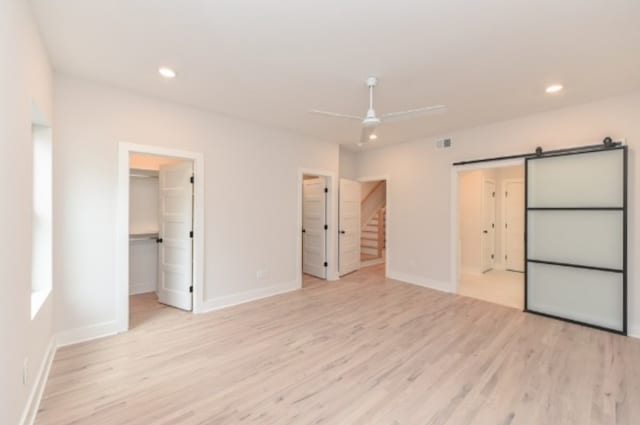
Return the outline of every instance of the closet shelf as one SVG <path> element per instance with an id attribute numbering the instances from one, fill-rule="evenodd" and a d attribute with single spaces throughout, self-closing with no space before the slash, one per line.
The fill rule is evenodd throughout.
<path id="1" fill-rule="evenodd" d="M 129 234 L 129 240 L 132 241 L 155 240 L 159 237 L 159 233 L 157 232 L 155 233 L 135 233 Z"/>

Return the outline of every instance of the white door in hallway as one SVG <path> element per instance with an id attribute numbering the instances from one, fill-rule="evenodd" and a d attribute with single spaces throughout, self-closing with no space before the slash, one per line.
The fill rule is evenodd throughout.
<path id="1" fill-rule="evenodd" d="M 360 265 L 360 247 L 361 225 L 361 183 L 355 181 L 344 179 L 340 179 L 339 202 L 339 275 L 341 276 L 352 272 L 359 269 Z"/>
<path id="2" fill-rule="evenodd" d="M 303 272 L 307 274 L 321 278 L 326 280 L 326 237 L 327 233 L 326 226 L 326 201 L 327 197 L 325 176 L 303 180 L 303 217 L 302 230 L 303 234 L 302 238 L 303 244 Z"/>
<path id="3" fill-rule="evenodd" d="M 160 166 L 159 179 L 160 192 L 159 267 L 158 297 L 161 303 L 186 310 L 192 310 L 192 280 L 193 270 L 192 266 L 193 250 L 192 240 L 193 206 L 193 185 L 191 181 L 193 173 L 193 166 L 191 162 L 182 162 L 174 164 Z"/>
<path id="4" fill-rule="evenodd" d="M 483 204 L 482 251 L 482 271 L 485 272 L 494 268 L 495 246 L 495 215 L 496 211 L 495 204 L 495 196 L 496 186 L 494 181 L 488 180 L 484 180 L 483 185 Z"/>
<path id="5" fill-rule="evenodd" d="M 524 272 L 524 180 L 506 181 L 504 194 L 505 206 L 505 239 L 505 265 L 507 270 Z"/>

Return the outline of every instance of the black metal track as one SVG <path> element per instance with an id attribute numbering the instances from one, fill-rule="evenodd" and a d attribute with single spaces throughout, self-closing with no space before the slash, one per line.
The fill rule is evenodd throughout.
<path id="1" fill-rule="evenodd" d="M 618 273 L 624 273 L 624 269 L 617 269 L 609 268 L 594 266 L 583 265 L 568 263 L 549 261 L 544 260 L 528 259 L 527 261 L 531 263 L 544 264 L 558 266 L 573 268 L 577 268 L 591 270 L 607 272 Z"/>
<path id="2" fill-rule="evenodd" d="M 623 147 L 620 142 L 616 142 L 608 146 L 604 144 L 589 145 L 580 147 L 569 148 L 553 150 L 545 152 L 542 150 L 540 154 L 536 153 L 528 153 L 503 156 L 455 162 L 452 165 L 457 166 L 479 163 L 523 158 L 526 159 L 533 159 L 537 158 L 577 154 L 594 152 L 614 149 Z"/>
<path id="3" fill-rule="evenodd" d="M 613 328 L 609 328 L 597 325 L 591 324 L 570 319 L 563 317 L 557 316 L 528 309 L 524 308 L 524 312 L 533 314 L 566 322 L 587 327 L 609 332 L 617 334 L 627 336 L 626 328 L 622 331 Z"/>
<path id="4" fill-rule="evenodd" d="M 527 210 L 532 211 L 623 211 L 625 207 L 528 207 Z"/>

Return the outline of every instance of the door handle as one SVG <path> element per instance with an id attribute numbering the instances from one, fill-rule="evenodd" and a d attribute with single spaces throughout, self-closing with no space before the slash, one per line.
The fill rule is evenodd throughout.
<path id="1" fill-rule="evenodd" d="M 487 230 L 483 230 L 483 233 L 487 234 L 489 232 Z"/>
<path id="2" fill-rule="evenodd" d="M 347 232 L 344 230 L 340 230 L 341 235 L 342 234 L 345 234 Z"/>
<path id="3" fill-rule="evenodd" d="M 302 229 L 302 233 L 306 233 L 306 229 Z"/>

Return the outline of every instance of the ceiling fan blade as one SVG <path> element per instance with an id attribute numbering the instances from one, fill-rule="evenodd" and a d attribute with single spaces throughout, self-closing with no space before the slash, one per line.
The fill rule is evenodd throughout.
<path id="1" fill-rule="evenodd" d="M 309 113 L 321 115 L 330 117 L 339 118 L 349 119 L 361 121 L 364 119 L 361 117 L 352 115 L 336 113 L 326 111 L 318 110 L 310 110 Z"/>
<path id="2" fill-rule="evenodd" d="M 446 112 L 446 106 L 442 105 L 436 105 L 432 106 L 412 109 L 404 111 L 395 112 L 389 113 L 382 115 L 381 119 L 384 121 L 396 121 L 404 119 L 409 119 L 431 114 L 435 113 Z"/>

